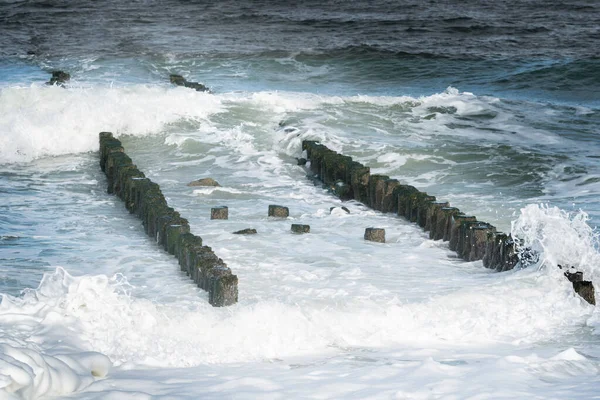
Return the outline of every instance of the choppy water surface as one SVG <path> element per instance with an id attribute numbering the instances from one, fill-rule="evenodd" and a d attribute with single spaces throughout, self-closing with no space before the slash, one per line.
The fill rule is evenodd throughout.
<path id="1" fill-rule="evenodd" d="M 598 24 L 599 8 L 594 1 L 558 2 L 433 3 L 395 2 L 210 3 L 166 2 L 119 3 L 15 2 L 0 4 L 0 319 L 0 398 L 160 399 L 231 398 L 590 398 L 598 392 L 598 312 L 575 295 L 555 265 L 572 264 L 600 283 L 597 225 L 600 219 Z M 305 177 L 307 170 L 295 164 L 304 139 L 316 140 L 380 172 L 413 185 L 508 232 L 513 230 L 543 254 L 538 265 L 504 273 L 489 272 L 479 262 L 465 263 L 418 228 L 394 216 L 374 212 L 355 202 L 344 203 L 351 214 L 329 208 L 343 203 Z M 99 131 L 114 131 L 137 166 L 162 187 L 167 199 L 240 278 L 240 302 L 234 306 L 216 310 L 180 270 L 175 259 L 159 250 L 119 200 L 107 193 L 97 154 Z M 169 85 L 170 72 L 207 84 L 214 93 L 202 93 Z M 73 77 L 67 88 L 44 86 L 52 69 L 68 70 Z M 362 239 L 365 227 L 385 227 L 387 244 L 368 243 Z M 284 204 L 291 209 L 288 221 L 268 220 L 267 205 Z M 208 175 L 221 183 L 219 188 L 187 187 L 188 182 Z M 210 221 L 210 207 L 229 205 L 228 221 Z M 310 224 L 312 233 L 300 236 L 289 233 L 291 223 Z M 231 232 L 252 226 L 259 235 L 241 237 Z"/>

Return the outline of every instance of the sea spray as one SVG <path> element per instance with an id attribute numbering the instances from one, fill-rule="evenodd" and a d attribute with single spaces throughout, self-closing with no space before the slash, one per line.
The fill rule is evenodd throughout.
<path id="1" fill-rule="evenodd" d="M 552 275 L 564 275 L 565 269 L 573 267 L 584 274 L 584 279 L 596 282 L 600 279 L 599 233 L 588 224 L 589 216 L 584 211 L 572 212 L 567 212 L 555 206 L 540 204 L 530 204 L 521 209 L 521 214 L 512 224 L 511 232 L 514 237 L 520 239 L 518 242 L 521 249 L 530 249 L 539 255 L 538 268 L 545 267 Z"/>
<path id="2" fill-rule="evenodd" d="M 29 87 L 10 87 L 0 89 L 0 163 L 25 162 L 42 157 L 94 151 L 98 149 L 97 136 L 98 132 L 106 130 L 138 136 L 144 136 L 160 132 L 171 124 L 186 119 L 200 121 L 221 109 L 220 100 L 207 94 L 186 90 L 182 88 L 166 88 L 154 86 L 136 85 L 117 88 L 71 88 L 67 90 L 56 86 L 41 86 L 33 85 Z"/>

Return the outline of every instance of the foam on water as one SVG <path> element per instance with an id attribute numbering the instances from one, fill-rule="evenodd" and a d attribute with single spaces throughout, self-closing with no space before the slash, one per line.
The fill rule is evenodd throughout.
<path id="1" fill-rule="evenodd" d="M 62 270 L 58 270 L 56 275 L 47 275 L 42 281 L 38 290 L 28 290 L 22 298 L 16 298 L 4 295 L 0 304 L 0 394 L 3 399 L 35 399 L 46 396 L 66 395 L 84 388 L 99 378 L 106 376 L 112 364 L 108 357 L 95 351 L 85 351 L 77 331 L 79 326 L 78 322 L 61 310 L 60 299 L 55 296 L 60 277 L 66 277 Z M 62 284 L 68 285 L 68 279 L 64 279 Z"/>
<path id="2" fill-rule="evenodd" d="M 340 147 L 341 126 L 322 123 L 332 120 L 351 118 L 343 124 L 354 128 L 353 113 L 367 117 L 367 112 L 403 105 L 417 118 L 435 115 L 441 121 L 430 121 L 426 127 L 438 126 L 433 132 L 457 135 L 461 132 L 438 129 L 457 115 L 463 117 L 489 112 L 495 100 L 488 100 L 450 88 L 442 93 L 422 98 L 357 96 L 344 97 L 282 92 L 236 93 L 213 95 L 177 88 L 137 85 L 121 87 L 70 88 L 66 90 L 56 86 L 50 87 L 33 85 L 29 87 L 5 87 L 0 90 L 0 133 L 1 155 L 3 162 L 28 161 L 41 157 L 91 151 L 97 148 L 97 132 L 107 130 L 119 134 L 146 135 L 168 130 L 170 125 L 186 120 L 195 120 L 195 127 L 200 122 L 214 121 L 219 113 L 226 112 L 237 120 L 252 119 L 254 111 L 266 115 L 262 122 L 279 118 L 284 121 L 288 116 L 299 115 L 302 122 L 299 133 L 303 136 L 316 136 L 334 147 Z M 411 120 L 402 121 L 403 113 L 391 114 L 389 121 L 381 120 L 382 127 L 374 133 L 390 131 L 389 122 L 411 124 Z M 200 128 L 205 135 L 217 133 L 211 123 Z M 228 140 L 221 130 L 215 140 Z M 347 109 L 348 116 L 339 115 L 338 108 Z M 240 141 L 233 130 L 231 140 Z M 311 118 L 305 113 L 309 111 L 315 113 Z M 520 140 L 531 140 L 531 131 L 527 137 Z M 550 140 L 546 132 L 543 140 Z M 366 104 L 367 110 L 360 110 Z"/>
<path id="3" fill-rule="evenodd" d="M 163 304 L 131 296 L 130 284 L 119 275 L 108 279 L 105 275 L 73 277 L 61 268 L 54 273 L 45 275 L 38 289 L 27 291 L 22 298 L 5 296 L 0 307 L 0 342 L 3 349 L 0 392 L 27 399 L 76 391 L 90 384 L 97 377 L 105 376 L 112 362 L 120 370 L 160 367 L 200 367 L 207 364 L 252 363 L 300 357 L 336 357 L 355 348 L 379 350 L 383 348 L 424 349 L 449 352 L 491 346 L 520 346 L 553 339 L 569 333 L 589 315 L 588 307 L 582 305 L 566 285 L 549 276 L 532 271 L 509 275 L 480 285 L 443 295 L 434 294 L 424 302 L 373 301 L 367 298 L 341 301 L 331 292 L 329 302 L 298 305 L 293 298 L 307 295 L 300 280 L 290 303 L 275 299 L 241 300 L 239 304 L 225 309 L 214 309 L 202 301 L 191 304 L 178 302 Z M 578 359 L 570 352 L 559 359 Z"/>
<path id="4" fill-rule="evenodd" d="M 565 268 L 573 267 L 578 271 L 582 271 L 586 280 L 600 281 L 600 245 L 598 232 L 590 227 L 588 223 L 588 215 L 582 211 L 570 213 L 555 207 L 550 207 L 546 205 L 531 204 L 520 210 L 521 214 L 512 224 L 512 235 L 523 240 L 523 247 L 532 249 L 540 255 L 538 267 L 546 267 L 550 274 L 561 276 L 564 272 L 558 266 Z"/>
<path id="5" fill-rule="evenodd" d="M 38 289 L 28 291 L 21 297 L 4 296 L 0 311 L 0 343 L 3 347 L 3 394 L 24 398 L 81 390 L 114 365 L 107 379 L 92 384 L 81 397 L 127 398 L 127 376 L 134 376 L 131 398 L 149 398 L 163 392 L 174 398 L 194 398 L 200 381 L 221 395 L 235 392 L 247 398 L 268 392 L 307 396 L 303 372 L 315 373 L 320 397 L 366 397 L 386 393 L 399 397 L 428 398 L 418 383 L 428 384 L 442 395 L 477 394 L 476 388 L 462 389 L 475 373 L 489 384 L 495 373 L 512 375 L 515 369 L 524 375 L 516 381 L 523 387 L 553 375 L 560 383 L 574 372 L 592 374 L 597 365 L 584 354 L 553 346 L 543 355 L 530 354 L 544 343 L 572 339 L 586 325 L 596 330 L 597 312 L 573 293 L 570 283 L 552 268 L 522 270 L 493 275 L 478 263 L 459 263 L 442 242 L 432 242 L 417 227 L 349 202 L 350 214 L 328 210 L 341 202 L 304 180 L 305 172 L 292 161 L 300 154 L 301 139 L 317 139 L 372 166 L 374 171 L 392 173 L 421 187 L 442 181 L 463 162 L 444 152 L 446 143 L 432 131 L 420 132 L 424 123 L 443 132 L 454 116 L 494 121 L 483 114 L 496 102 L 453 90 L 423 98 L 343 97 L 281 92 L 205 94 L 183 89 L 139 86 L 89 89 L 32 86 L 27 88 L 4 88 L 0 94 L 2 155 L 7 162 L 97 150 L 97 132 L 110 129 L 121 135 L 128 154 L 164 191 L 168 199 L 240 278 L 241 301 L 233 307 L 213 309 L 168 256 L 158 257 L 139 228 L 139 222 L 108 215 L 94 227 L 84 224 L 88 237 L 66 236 L 58 228 L 53 239 L 64 244 L 65 268 L 46 274 Z M 528 206 L 514 226 L 514 233 L 542 252 L 544 266 L 573 261 L 596 278 L 595 234 L 586 229 L 586 217 L 567 215 L 558 209 Z M 50 186 L 34 191 L 41 201 L 61 197 L 61 219 L 75 226 L 93 213 L 108 213 L 95 158 L 66 167 L 54 158 L 9 167 Z M 266 205 L 282 201 L 291 206 L 293 214 L 283 226 L 265 218 Z M 370 373 L 356 386 L 357 375 L 346 371 L 361 367 L 365 354 L 371 354 L 388 381 Z M 235 217 L 206 229 L 208 206 L 227 203 Z M 383 245 L 365 244 L 361 237 L 366 225 L 386 227 L 389 241 Z M 488 203 L 492 210 L 504 201 L 463 190 L 450 197 Z M 189 188 L 185 184 L 207 172 L 224 186 L 219 188 Z M 289 233 L 289 221 L 311 223 L 311 234 L 300 237 Z M 131 235 L 136 246 L 119 245 L 100 259 L 91 254 Z M 230 234 L 251 223 L 260 233 L 251 239 Z M 485 134 L 467 129 L 455 137 L 484 141 Z M 541 138 L 507 138 L 508 143 L 537 143 Z M 84 248 L 83 259 L 69 264 L 69 256 Z M 171 373 L 176 368 L 184 377 L 177 389 Z M 33 218 L 31 211 L 36 196 L 29 207 L 20 208 L 23 218 Z M 40 378 L 44 368 L 57 371 L 52 379 Z M 112 223 L 125 225 L 125 233 L 115 233 Z M 95 199 L 84 208 L 78 204 L 90 196 Z M 40 206 L 40 215 L 48 221 L 47 209 Z M 111 213 L 126 212 L 111 203 Z M 406 383 L 397 384 L 406 373 L 412 378 Z M 474 156 L 473 166 L 488 165 Z M 76 177 L 81 169 L 87 172 L 79 182 Z M 215 370 L 233 380 L 213 376 Z M 433 152 L 427 139 L 440 148 Z M 19 195 L 12 194 L 14 204 L 19 204 Z"/>
<path id="6" fill-rule="evenodd" d="M 170 124 L 185 119 L 201 120 L 221 109 L 220 100 L 210 95 L 191 91 L 183 88 L 167 88 L 144 86 L 136 86 L 117 88 L 70 89 L 66 90 L 57 86 L 39 86 L 33 85 L 29 87 L 10 87 L 0 89 L 0 158 L 3 163 L 27 161 L 42 157 L 94 151 L 98 148 L 98 132 L 105 131 L 135 135 L 146 135 L 162 131 Z"/>

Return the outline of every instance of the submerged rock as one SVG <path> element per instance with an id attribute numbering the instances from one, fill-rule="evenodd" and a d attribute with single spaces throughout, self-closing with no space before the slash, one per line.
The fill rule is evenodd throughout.
<path id="1" fill-rule="evenodd" d="M 248 228 L 241 230 L 232 233 L 235 234 L 247 235 L 252 234 L 257 234 L 257 230 L 253 228 Z"/>
<path id="2" fill-rule="evenodd" d="M 210 91 L 210 89 L 204 85 L 200 83 L 196 82 L 190 82 L 186 80 L 183 76 L 176 74 L 171 74 L 170 77 L 170 82 L 178 86 L 181 86 L 193 89 L 197 91 L 211 92 Z"/>
<path id="3" fill-rule="evenodd" d="M 193 181 L 187 184 L 187 186 L 192 186 L 190 187 L 199 186 L 205 186 L 220 187 L 221 185 L 215 180 L 209 177 L 208 178 L 204 178 Z"/>
<path id="4" fill-rule="evenodd" d="M 46 84 L 50 85 L 55 85 L 62 86 L 67 82 L 70 80 L 70 74 L 60 70 L 58 71 L 52 71 L 52 75 L 48 83 Z"/>

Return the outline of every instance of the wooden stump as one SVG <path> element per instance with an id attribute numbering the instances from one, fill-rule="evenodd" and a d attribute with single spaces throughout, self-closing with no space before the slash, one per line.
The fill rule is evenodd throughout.
<path id="1" fill-rule="evenodd" d="M 364 236 L 364 239 L 370 241 L 382 243 L 385 243 L 385 229 L 379 228 L 366 228 Z"/>
<path id="2" fill-rule="evenodd" d="M 269 205 L 268 210 L 268 216 L 273 217 L 283 218 L 287 218 L 289 215 L 289 211 L 288 207 L 286 207 L 278 205 Z"/>
<path id="3" fill-rule="evenodd" d="M 310 231 L 310 226 L 308 225 L 296 224 L 292 224 L 291 226 L 291 230 L 292 232 L 301 234 L 304 233 L 309 233 Z"/>
<path id="4" fill-rule="evenodd" d="M 226 206 L 219 206 L 221 207 L 216 207 L 211 209 L 211 219 L 220 219 L 224 220 L 228 219 L 228 207 Z"/>

